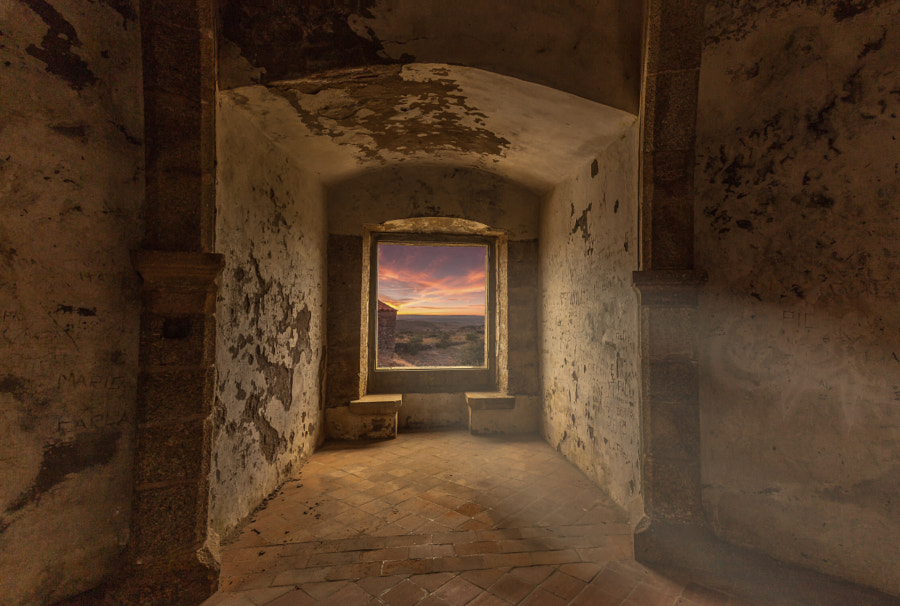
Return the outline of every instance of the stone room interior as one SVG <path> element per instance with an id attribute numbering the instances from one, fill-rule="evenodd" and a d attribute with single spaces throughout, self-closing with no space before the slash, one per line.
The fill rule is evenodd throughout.
<path id="1" fill-rule="evenodd" d="M 887 0 L 496 0 L 294 0 L 5 0 L 0 15 L 0 605 L 66 604 L 601 604 L 900 605 L 900 55 L 900 3 Z M 390 243 L 483 248 L 480 357 L 471 364 L 396 369 L 382 366 L 379 328 L 404 316 L 380 298 L 380 245 Z M 238 561 L 269 550 L 268 569 Z M 399 511 L 424 516 L 404 527 Z M 320 510 L 303 520 L 300 502 Z"/>

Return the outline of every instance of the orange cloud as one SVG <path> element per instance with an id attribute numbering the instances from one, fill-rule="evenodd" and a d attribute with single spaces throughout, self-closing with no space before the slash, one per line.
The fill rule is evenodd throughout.
<path id="1" fill-rule="evenodd" d="M 451 275 L 437 276 L 433 268 L 429 271 L 415 267 L 380 265 L 378 271 L 378 298 L 398 308 L 398 314 L 403 315 L 417 314 L 424 315 L 484 315 L 485 309 L 486 275 L 482 260 L 481 266 L 456 274 L 451 273 L 453 269 L 453 263 L 437 268 Z"/>

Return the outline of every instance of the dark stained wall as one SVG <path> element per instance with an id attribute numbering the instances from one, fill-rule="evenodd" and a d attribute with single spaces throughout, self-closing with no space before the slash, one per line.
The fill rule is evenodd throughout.
<path id="1" fill-rule="evenodd" d="M 704 506 L 717 532 L 730 540 L 794 562 L 896 594 L 900 585 L 900 332 L 900 214 L 900 118 L 900 5 L 868 1 L 804 2 L 718 0 L 707 5 L 707 35 L 702 62 L 697 141 L 696 265 L 710 274 L 701 299 L 701 435 Z"/>
<path id="2" fill-rule="evenodd" d="M 524 3 L 517 0 L 438 2 L 431 1 L 371 0 L 355 1 L 307 0 L 285 3 L 225 0 L 221 10 L 224 39 L 221 46 L 220 84 L 225 87 L 294 78 L 340 68 L 387 63 L 427 62 L 466 65 L 538 83 L 632 112 L 637 110 L 640 88 L 640 61 L 642 26 L 642 2 L 567 0 L 546 0 Z"/>
<path id="3" fill-rule="evenodd" d="M 0 297 L 0 597 L 8 605 L 45 603 L 88 589 L 116 567 L 121 550 L 128 541 L 139 319 L 138 279 L 128 257 L 141 239 L 144 174 L 141 44 L 136 4 L 130 1 L 86 3 L 67 0 L 19 0 L 4 3 L 0 13 Z"/>

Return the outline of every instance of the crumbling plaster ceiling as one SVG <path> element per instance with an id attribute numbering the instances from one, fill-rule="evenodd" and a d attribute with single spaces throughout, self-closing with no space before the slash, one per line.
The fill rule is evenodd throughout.
<path id="1" fill-rule="evenodd" d="M 631 0 L 461 0 L 450 2 L 434 0 L 295 0 L 291 2 L 262 2 L 258 0 L 221 0 L 220 87 L 226 88 L 306 76 L 330 70 L 381 64 L 440 63 L 469 66 L 534 82 L 631 112 L 637 112 L 639 97 L 644 3 Z M 235 61 L 253 69 L 240 74 L 227 65 Z"/>
<path id="2" fill-rule="evenodd" d="M 631 114 L 544 86 L 472 68 L 434 64 L 409 64 L 351 69 L 304 79 L 249 86 L 221 92 L 222 102 L 239 106 L 269 139 L 327 186 L 394 163 L 441 164 L 488 171 L 500 175 L 542 194 L 565 179 L 574 169 L 589 162 L 630 127 L 637 118 Z"/>

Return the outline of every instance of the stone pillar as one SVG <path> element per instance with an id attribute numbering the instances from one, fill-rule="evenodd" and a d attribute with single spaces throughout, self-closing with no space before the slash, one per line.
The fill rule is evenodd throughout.
<path id="1" fill-rule="evenodd" d="M 214 246 L 215 212 L 215 119 L 216 53 L 214 30 L 215 5 L 212 0 L 156 0 L 141 3 L 146 160 L 145 233 L 143 248 L 149 250 L 211 252 Z"/>
<path id="2" fill-rule="evenodd" d="M 134 488 L 129 553 L 130 567 L 121 583 L 106 596 L 109 603 L 148 604 L 199 604 L 216 590 L 218 577 L 217 538 L 208 536 L 209 467 L 213 426 L 211 416 L 215 382 L 215 280 L 225 264 L 222 255 L 201 253 L 141 251 L 134 254 L 133 263 L 143 280 L 140 356 L 141 368 L 138 385 L 137 420 L 134 471 Z"/>
<path id="3" fill-rule="evenodd" d="M 643 463 L 642 469 L 644 504 L 650 522 L 663 520 L 702 525 L 702 510 L 700 498 L 700 440 L 696 324 L 697 293 L 704 276 L 692 270 L 634 271 L 633 281 L 640 293 L 641 309 L 642 419 Z"/>
<path id="4" fill-rule="evenodd" d="M 222 255 L 214 255 L 215 205 L 215 95 L 216 79 L 215 6 L 212 0 L 155 0 L 141 3 L 146 158 L 145 231 L 143 250 L 134 254 L 133 263 L 143 279 L 143 293 L 131 535 L 124 574 L 106 594 L 106 604 L 199 604 L 215 591 L 218 577 L 217 538 L 208 536 L 209 473 L 213 422 L 211 418 L 215 380 L 215 279 L 225 264 Z"/>
<path id="5" fill-rule="evenodd" d="M 642 110 L 641 186 L 641 271 L 634 273 L 634 284 L 640 294 L 641 310 L 643 489 L 647 525 L 660 521 L 702 524 L 703 517 L 700 496 L 699 402 L 696 351 L 696 322 L 697 288 L 703 280 L 702 274 L 693 270 L 695 129 L 703 26 L 704 0 L 650 0 L 648 6 Z"/>

